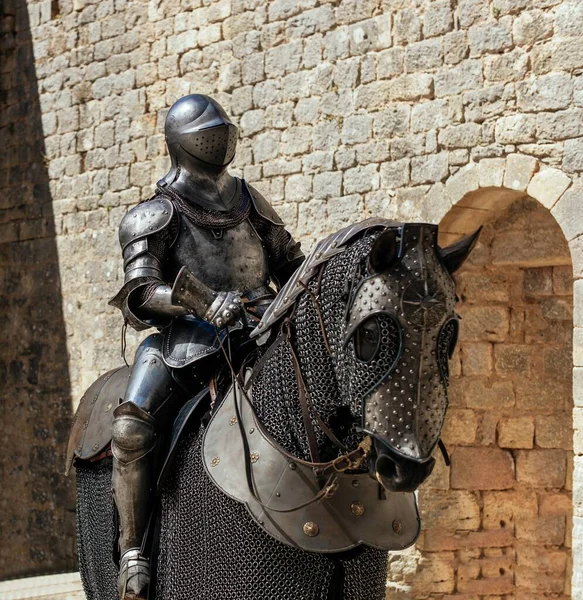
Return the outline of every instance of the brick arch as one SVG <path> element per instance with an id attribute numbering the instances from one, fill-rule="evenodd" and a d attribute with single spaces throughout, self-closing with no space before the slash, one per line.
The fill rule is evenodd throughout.
<path id="1" fill-rule="evenodd" d="M 560 598 L 579 598 L 583 591 L 583 582 L 579 574 L 583 565 L 583 554 L 579 540 L 583 537 L 583 522 L 577 490 L 583 483 L 582 469 L 583 439 L 579 431 L 583 423 L 583 411 L 577 406 L 582 404 L 578 392 L 583 389 L 583 354 L 581 348 L 583 337 L 583 288 L 581 282 L 583 263 L 583 211 L 577 206 L 581 189 L 562 171 L 545 165 L 533 157 L 513 153 L 507 157 L 485 159 L 465 166 L 442 183 L 435 184 L 427 193 L 416 217 L 440 224 L 442 245 L 476 229 L 477 225 L 493 223 L 504 214 L 516 219 L 517 212 L 530 210 L 531 229 L 524 241 L 535 249 L 520 256 L 520 239 L 514 247 L 508 240 L 498 240 L 498 264 L 504 265 L 503 253 L 511 250 L 518 252 L 505 268 L 511 271 L 518 266 L 524 271 L 523 285 L 529 288 L 527 301 L 533 303 L 550 301 L 543 294 L 554 293 L 552 278 L 557 286 L 563 286 L 562 294 L 569 294 L 565 287 L 573 283 L 573 368 L 574 394 L 567 409 L 567 417 L 573 405 L 574 436 L 572 446 L 567 449 L 567 476 L 572 469 L 574 496 L 569 508 L 573 510 L 572 545 L 573 574 L 572 590 L 567 582 Z M 443 473 L 438 473 L 436 488 L 427 490 L 421 504 L 429 502 L 424 511 L 429 525 L 419 547 L 415 570 L 433 591 L 442 591 L 450 598 L 447 583 L 439 590 L 440 578 L 454 577 L 455 593 L 469 593 L 478 596 L 517 594 L 517 598 L 537 597 L 546 598 L 544 585 L 537 591 L 535 583 L 524 583 L 526 579 L 536 579 L 535 560 L 526 568 L 509 559 L 508 553 L 516 553 L 516 546 L 521 545 L 523 550 L 534 540 L 532 547 L 526 550 L 534 557 L 537 553 L 537 543 L 541 544 L 539 554 L 551 559 L 569 561 L 570 531 L 557 551 L 542 552 L 542 546 L 549 547 L 558 543 L 551 532 L 547 538 L 534 532 L 521 533 L 522 539 L 509 546 L 508 531 L 502 524 L 496 531 L 493 520 L 503 524 L 504 509 L 497 514 L 492 500 L 497 492 L 492 492 L 486 502 L 482 493 L 477 506 L 462 493 L 465 476 L 471 486 L 473 473 L 463 470 L 460 458 L 453 491 L 440 493 L 439 488 L 444 480 Z M 494 445 L 472 455 L 472 443 L 465 443 L 465 448 L 457 455 L 471 464 L 482 459 L 498 472 L 506 470 L 501 479 L 517 476 L 516 465 L 519 460 L 520 477 L 527 477 L 528 469 L 533 472 L 543 464 L 539 459 L 552 457 L 551 443 L 544 439 L 544 428 L 557 416 L 543 411 L 540 416 L 521 419 L 519 413 L 496 425 L 495 432 Z M 452 499 L 456 494 L 455 503 L 472 523 L 459 539 L 438 540 L 439 532 L 431 540 L 432 530 L 447 511 Z M 548 496 L 538 493 L 536 510 L 542 511 L 532 518 L 541 528 L 553 529 L 553 501 L 560 502 L 550 491 Z M 513 435 L 519 435 L 522 427 L 532 428 L 532 451 L 527 448 L 529 442 L 511 440 Z M 511 360 L 516 347 L 501 345 L 496 360 Z M 537 244 L 536 227 L 542 224 L 548 227 L 543 235 L 548 243 Z M 549 480 L 544 484 L 552 487 L 563 485 L 563 502 L 568 493 L 569 483 L 561 484 Z M 418 596 L 425 592 L 410 573 L 413 592 Z M 481 368 L 479 364 L 485 357 L 473 356 L 467 351 L 466 359 L 475 361 L 474 367 Z M 497 482 L 493 488 L 510 489 L 511 480 Z M 473 418 L 462 408 L 456 418 Z M 569 339 L 563 362 L 569 360 L 571 344 Z M 541 429 L 539 444 L 533 428 L 539 425 Z M 552 584 L 548 584 L 547 593 L 558 593 Z M 491 243 L 493 234 L 486 229 L 487 243 Z M 514 461 L 511 470 L 505 462 L 509 456 Z M 473 541 L 463 537 L 472 530 Z M 495 317 L 495 302 L 493 302 L 491 319 Z M 503 395 L 505 386 L 501 385 L 498 393 Z M 438 552 L 424 552 L 433 546 Z M 517 496 L 517 502 L 527 502 L 528 494 L 521 501 Z M 551 277 L 544 283 L 542 276 Z M 438 498 L 431 503 L 432 494 Z M 531 435 L 527 430 L 524 440 Z M 535 246 L 541 250 L 538 257 Z M 490 272 L 496 277 L 496 268 Z M 474 344 L 476 353 L 480 344 Z M 477 481 L 477 489 L 483 484 Z M 505 567 L 506 561 L 512 571 Z"/>

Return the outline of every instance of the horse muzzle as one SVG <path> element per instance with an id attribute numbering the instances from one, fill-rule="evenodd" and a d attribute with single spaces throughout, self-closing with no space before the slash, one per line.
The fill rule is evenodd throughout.
<path id="1" fill-rule="evenodd" d="M 430 456 L 423 461 L 419 461 L 403 457 L 392 450 L 389 446 L 375 438 L 369 465 L 370 475 L 376 479 L 387 490 L 393 492 L 413 492 L 427 479 L 433 470 L 436 460 Z"/>

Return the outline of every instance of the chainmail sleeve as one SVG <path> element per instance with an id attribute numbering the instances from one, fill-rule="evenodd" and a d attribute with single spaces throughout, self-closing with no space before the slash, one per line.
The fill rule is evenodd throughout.
<path id="1" fill-rule="evenodd" d="M 303 262 L 305 258 L 299 243 L 295 241 L 290 233 L 286 230 L 284 226 L 275 224 L 263 218 L 255 211 L 251 211 L 250 218 L 251 223 L 264 243 L 267 249 L 270 273 L 272 278 L 280 288 L 286 283 L 293 273 Z"/>

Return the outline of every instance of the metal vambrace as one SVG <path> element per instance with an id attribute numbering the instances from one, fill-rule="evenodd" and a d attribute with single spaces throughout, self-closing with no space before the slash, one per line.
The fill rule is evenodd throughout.
<path id="1" fill-rule="evenodd" d="M 115 409 L 112 427 L 112 445 L 113 463 L 112 484 L 114 499 L 119 516 L 120 530 L 120 550 L 122 554 L 129 549 L 141 547 L 152 508 L 153 491 L 152 456 L 156 445 L 155 422 L 153 417 L 132 402 L 124 402 Z"/>
<path id="2" fill-rule="evenodd" d="M 183 267 L 179 273 L 172 289 L 172 300 L 175 304 L 189 308 L 198 316 L 215 326 L 221 328 L 234 324 L 238 319 L 241 313 L 242 307 L 241 294 L 235 291 L 223 292 L 215 292 L 192 274 L 187 268 Z"/>

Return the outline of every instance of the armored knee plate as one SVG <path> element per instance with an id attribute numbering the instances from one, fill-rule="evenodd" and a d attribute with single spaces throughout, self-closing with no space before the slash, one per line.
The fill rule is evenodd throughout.
<path id="1" fill-rule="evenodd" d="M 132 402 L 124 402 L 117 407 L 114 412 L 114 419 L 112 427 L 112 452 L 115 458 L 124 465 L 138 460 L 150 452 L 155 447 L 155 422 L 152 416 Z"/>

